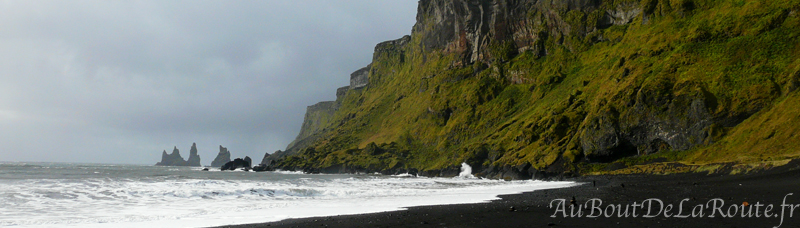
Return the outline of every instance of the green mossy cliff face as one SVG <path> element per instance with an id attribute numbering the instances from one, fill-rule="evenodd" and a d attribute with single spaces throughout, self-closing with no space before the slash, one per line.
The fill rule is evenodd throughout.
<path id="1" fill-rule="evenodd" d="M 800 145 L 784 140 L 798 141 L 800 116 L 796 115 L 797 89 L 800 84 L 800 1 L 738 0 L 580 0 L 558 1 L 515 0 L 474 1 L 458 0 L 421 0 L 411 36 L 377 44 L 371 65 L 354 73 L 363 76 L 337 92 L 337 100 L 310 106 L 300 136 L 285 150 L 264 158 L 277 168 L 321 172 L 380 172 L 389 174 L 409 172 L 433 176 L 456 176 L 460 162 L 469 163 L 479 176 L 516 179 L 575 173 L 586 173 L 639 162 L 678 161 L 687 164 L 701 164 L 715 162 L 743 162 L 790 158 L 800 156 Z"/>

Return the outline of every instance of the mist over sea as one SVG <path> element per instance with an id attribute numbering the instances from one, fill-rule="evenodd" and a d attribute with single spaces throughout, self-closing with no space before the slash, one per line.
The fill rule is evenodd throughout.
<path id="1" fill-rule="evenodd" d="M 275 221 L 290 218 L 352 214 L 399 210 L 404 207 L 424 205 L 475 203 L 495 199 L 498 194 L 509 194 L 540 189 L 567 187 L 576 184 L 569 182 L 517 181 L 487 180 L 474 178 L 467 172 L 462 172 L 463 177 L 447 178 L 414 177 L 409 175 L 390 176 L 366 174 L 358 175 L 313 175 L 294 172 L 242 172 L 201 171 L 202 167 L 169 167 L 134 165 L 73 164 L 65 163 L 22 163 L 0 162 L 0 227 L 198 227 Z"/>

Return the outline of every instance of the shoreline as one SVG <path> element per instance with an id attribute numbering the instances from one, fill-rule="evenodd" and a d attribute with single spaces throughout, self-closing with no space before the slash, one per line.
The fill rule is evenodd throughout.
<path id="1" fill-rule="evenodd" d="M 277 222 L 218 226 L 228 228 L 284 227 L 495 227 L 699 227 L 800 227 L 800 162 L 794 161 L 786 165 L 750 174 L 724 175 L 718 174 L 690 173 L 663 175 L 649 175 L 587 176 L 563 179 L 584 184 L 565 188 L 540 190 L 509 195 L 499 195 L 500 199 L 484 203 L 409 207 L 404 210 L 364 214 L 288 219 Z M 606 209 L 609 204 L 618 205 L 613 207 L 631 209 L 651 198 L 651 203 L 661 201 L 664 205 L 657 216 L 647 217 L 644 207 L 627 212 L 628 217 L 620 215 L 620 211 L 614 211 L 612 216 L 590 217 L 591 213 L 598 214 L 598 209 L 582 208 L 580 216 L 571 216 L 570 207 L 566 208 L 566 218 L 562 212 L 556 213 L 558 207 L 548 208 L 551 201 L 556 206 L 561 199 L 568 205 L 574 195 L 577 204 L 590 205 L 602 201 L 599 208 Z M 695 210 L 704 212 L 701 217 L 688 212 L 699 205 L 708 205 Z M 764 217 L 768 205 L 772 205 L 770 217 Z M 652 216 L 659 209 L 658 204 L 653 204 Z M 664 212 L 667 205 L 672 205 L 672 211 Z M 750 210 L 750 214 L 744 213 L 740 209 Z M 789 207 L 783 206 L 784 200 Z M 792 212 L 792 206 L 798 209 Z"/>

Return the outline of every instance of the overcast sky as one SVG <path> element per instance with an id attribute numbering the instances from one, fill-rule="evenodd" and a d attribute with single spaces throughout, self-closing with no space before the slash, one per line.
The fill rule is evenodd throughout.
<path id="1" fill-rule="evenodd" d="M 0 161 L 25 161 L 152 164 L 160 161 L 162 149 L 170 152 L 175 145 L 187 159 L 191 143 L 197 142 L 202 164 L 208 165 L 217 154 L 219 144 L 227 147 L 234 157 L 250 156 L 258 163 L 265 153 L 284 149 L 298 134 L 306 107 L 320 101 L 335 99 L 335 89 L 348 84 L 350 73 L 370 63 L 374 46 L 379 42 L 399 38 L 410 33 L 415 19 L 417 0 L 362 0 L 340 1 L 323 0 L 249 1 L 4 1 L 0 0 Z"/>

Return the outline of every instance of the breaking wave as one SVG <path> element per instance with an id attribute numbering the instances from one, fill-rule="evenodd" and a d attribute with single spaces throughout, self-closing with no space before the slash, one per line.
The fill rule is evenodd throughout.
<path id="1" fill-rule="evenodd" d="M 411 206 L 440 204 L 473 203 L 494 199 L 499 194 L 508 194 L 538 189 L 564 187 L 572 185 L 568 182 L 516 181 L 502 181 L 471 178 L 471 168 L 463 163 L 460 178 L 436 178 L 414 177 L 410 175 L 391 176 L 369 175 L 309 175 L 292 172 L 265 173 L 231 172 L 205 172 L 189 168 L 134 167 L 131 171 L 119 170 L 131 168 L 126 166 L 58 167 L 66 171 L 51 173 L 34 171 L 36 178 L 3 178 L 5 169 L 0 165 L 0 226 L 35 227 L 68 226 L 85 227 L 140 227 L 156 221 L 159 226 L 189 227 L 226 225 L 233 221 L 244 223 L 275 221 L 290 218 L 389 211 Z M 14 166 L 15 170 L 40 170 L 42 166 Z M 84 176 L 72 179 L 72 174 Z"/>

